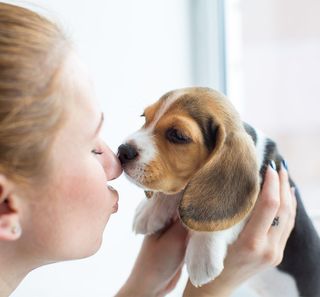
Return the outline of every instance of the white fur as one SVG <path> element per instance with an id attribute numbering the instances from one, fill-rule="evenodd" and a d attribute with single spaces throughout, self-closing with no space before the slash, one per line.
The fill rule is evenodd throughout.
<path id="1" fill-rule="evenodd" d="M 136 146 L 140 158 L 135 161 L 134 166 L 130 167 L 130 166 L 126 168 L 125 173 L 128 179 L 140 187 L 145 188 L 142 183 L 144 178 L 144 170 L 146 165 L 151 162 L 155 158 L 157 154 L 156 147 L 154 143 L 151 131 L 146 129 L 141 129 L 130 136 L 126 139 L 125 143 L 130 143 Z"/>
<path id="2" fill-rule="evenodd" d="M 177 91 L 171 96 L 167 98 L 159 109 L 156 113 L 153 120 L 147 128 L 143 128 L 134 133 L 127 138 L 123 143 L 130 143 L 135 145 L 139 154 L 139 158 L 135 162 L 133 167 L 128 167 L 126 170 L 126 174 L 129 179 L 134 183 L 140 187 L 144 187 L 142 184 L 143 180 L 143 176 L 144 170 L 146 165 L 156 158 L 158 152 L 153 140 L 153 131 L 157 124 L 160 119 L 169 108 L 184 92 L 182 91 Z"/>
<path id="3" fill-rule="evenodd" d="M 167 98 L 159 109 L 154 117 L 154 119 L 150 125 L 149 124 L 149 129 L 153 130 L 161 118 L 166 112 L 173 103 L 186 92 L 182 89 L 173 93 L 172 95 Z"/>
<path id="4" fill-rule="evenodd" d="M 158 192 L 153 194 L 153 197 L 148 200 L 145 199 L 141 201 L 137 208 L 133 224 L 133 230 L 138 234 L 151 234 L 156 232 L 160 230 L 169 223 L 172 218 L 176 216 L 177 212 L 177 206 L 180 199 L 180 194 L 169 196 Z"/>
<path id="5" fill-rule="evenodd" d="M 152 132 L 148 129 L 140 129 L 140 130 L 136 132 L 130 136 L 126 139 L 125 143 L 133 143 L 137 148 L 139 155 L 139 162 L 143 164 L 147 164 L 155 158 L 156 154 L 157 154 L 155 145 L 153 139 Z"/>
<path id="6" fill-rule="evenodd" d="M 194 286 L 200 286 L 207 283 L 217 277 L 222 271 L 224 267 L 223 263 L 227 252 L 228 245 L 234 242 L 245 224 L 245 220 L 242 220 L 241 222 L 226 230 L 213 232 L 198 232 L 192 231 L 190 239 L 187 248 L 185 261 L 186 261 L 187 268 L 190 280 Z"/>

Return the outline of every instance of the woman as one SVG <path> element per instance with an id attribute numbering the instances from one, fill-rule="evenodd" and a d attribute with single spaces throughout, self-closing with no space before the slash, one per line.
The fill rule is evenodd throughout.
<path id="1" fill-rule="evenodd" d="M 57 26 L 32 11 L 12 5 L 0 3 L 0 296 L 8 296 L 31 270 L 43 265 L 60 261 L 87 257 L 95 253 L 101 245 L 103 231 L 111 214 L 117 211 L 117 192 L 106 185 L 106 181 L 117 178 L 122 171 L 118 160 L 98 135 L 104 118 L 95 106 L 91 83 L 69 42 Z M 287 173 L 284 167 L 279 174 L 269 166 L 259 201 L 249 222 L 236 242 L 230 247 L 223 273 L 210 284 L 197 289 L 188 282 L 183 296 L 229 296 L 237 286 L 262 269 L 276 265 L 281 261 L 283 250 L 293 225 L 295 214 L 295 196 L 289 187 Z M 180 275 L 188 236 L 186 231 L 177 220 L 160 234 L 156 234 L 145 238 L 133 270 L 117 296 L 164 296 L 175 287 Z M 280 225 L 276 228 L 270 227 L 275 216 L 281 217 Z"/>

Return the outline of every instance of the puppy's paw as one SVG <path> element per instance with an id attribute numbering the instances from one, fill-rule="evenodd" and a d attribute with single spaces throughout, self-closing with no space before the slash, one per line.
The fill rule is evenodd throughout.
<path id="1" fill-rule="evenodd" d="M 152 204 L 150 200 L 141 202 L 136 211 L 133 223 L 133 231 L 137 234 L 152 234 L 160 230 L 165 227 L 169 220 L 167 214 L 163 212 L 161 212 L 157 209 L 157 205 Z"/>
<path id="2" fill-rule="evenodd" d="M 190 258 L 186 258 L 186 263 L 189 276 L 191 282 L 195 287 L 199 287 L 213 280 L 218 276 L 219 276 L 222 271 L 224 267 L 223 262 L 219 263 L 214 263 L 214 265 L 210 259 L 200 258 L 194 259 L 196 258 L 188 257 Z"/>
<path id="3" fill-rule="evenodd" d="M 185 260 L 190 280 L 193 285 L 197 287 L 201 286 L 211 281 L 217 277 L 222 271 L 224 267 L 223 264 L 226 252 L 226 244 L 220 239 L 209 233 L 210 234 L 196 234 L 192 235 L 190 239 L 187 247 Z"/>

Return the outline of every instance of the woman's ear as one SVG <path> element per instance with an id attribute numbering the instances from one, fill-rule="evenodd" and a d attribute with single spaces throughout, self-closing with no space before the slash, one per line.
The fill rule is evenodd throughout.
<path id="1" fill-rule="evenodd" d="M 236 224 L 247 215 L 254 205 L 258 195 L 259 189 L 259 172 L 254 145 L 251 139 L 244 130 L 232 132 L 227 135 L 224 129 L 219 128 L 216 149 L 212 152 L 204 166 L 196 173 L 187 186 L 184 193 L 179 206 L 179 214 L 184 224 L 192 230 L 201 231 L 216 231 L 226 229 Z"/>
<path id="2" fill-rule="evenodd" d="M 15 196 L 13 193 L 13 187 L 11 183 L 4 175 L 0 174 L 0 241 L 10 241 L 17 240 L 21 235 L 21 230 L 18 212 L 13 208 Z"/>

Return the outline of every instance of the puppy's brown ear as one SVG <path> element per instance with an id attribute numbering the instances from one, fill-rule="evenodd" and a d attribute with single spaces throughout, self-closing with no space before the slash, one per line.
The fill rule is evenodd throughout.
<path id="1" fill-rule="evenodd" d="M 196 173 L 187 186 L 184 193 L 179 206 L 179 212 L 181 219 L 186 226 L 193 230 L 200 231 L 215 231 L 227 229 L 237 223 L 246 216 L 253 206 L 258 195 L 259 189 L 259 174 L 257 162 L 254 149 L 254 145 L 251 139 L 244 130 L 240 129 L 227 135 L 223 128 L 219 127 L 216 140 L 216 146 L 205 165 Z"/>

